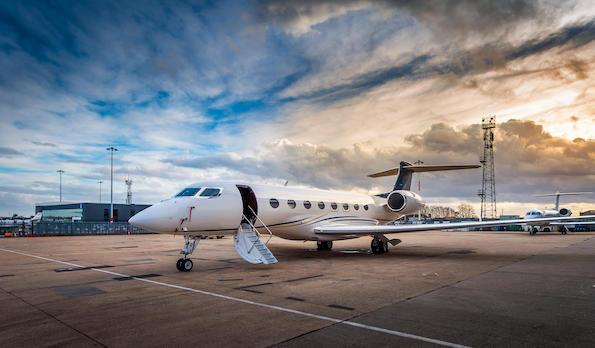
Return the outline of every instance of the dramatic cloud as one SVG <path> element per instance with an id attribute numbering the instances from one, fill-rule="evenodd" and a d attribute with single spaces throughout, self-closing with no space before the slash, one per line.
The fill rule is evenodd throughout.
<path id="1" fill-rule="evenodd" d="M 439 1 L 423 0 L 419 1 L 393 0 L 366 1 L 358 0 L 337 1 L 329 0 L 324 1 L 312 0 L 280 1 L 279 0 L 261 1 L 260 10 L 260 18 L 264 20 L 282 23 L 295 33 L 301 34 L 331 17 L 339 16 L 351 11 L 361 10 L 366 7 L 371 7 L 380 13 L 392 10 L 405 12 L 413 16 L 418 21 L 442 38 L 452 39 L 453 34 L 458 37 L 468 36 L 474 33 L 491 34 L 509 31 L 520 22 L 526 24 L 526 20 L 546 21 L 553 15 L 540 6 L 537 1 L 523 0 L 506 0 L 500 1 L 478 0 L 451 0 Z"/>
<path id="2" fill-rule="evenodd" d="M 63 169 L 63 196 L 68 200 L 98 200 L 100 180 L 108 182 L 110 157 L 105 148 L 113 145 L 119 149 L 115 156 L 115 195 L 121 202 L 125 196 L 124 178 L 132 176 L 135 202 L 154 202 L 171 194 L 189 182 L 217 178 L 300 184 L 376 192 L 392 187 L 391 179 L 368 180 L 364 175 L 393 166 L 403 159 L 440 163 L 477 162 L 482 143 L 477 122 L 484 116 L 495 114 L 499 122 L 496 156 L 499 196 L 517 210 L 531 193 L 554 189 L 592 190 L 593 176 L 589 171 L 595 131 L 595 10 L 590 0 L 564 2 L 507 0 L 501 1 L 268 1 L 166 2 L 149 0 L 142 3 L 109 1 L 93 2 L 32 2 L 0 3 L 0 198 L 0 214 L 33 213 L 33 203 L 58 199 L 58 169 Z M 423 192 L 440 202 L 473 201 L 479 184 L 477 171 L 422 177 Z"/>

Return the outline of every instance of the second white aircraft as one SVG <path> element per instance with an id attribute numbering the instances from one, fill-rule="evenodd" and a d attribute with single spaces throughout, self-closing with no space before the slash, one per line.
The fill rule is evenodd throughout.
<path id="1" fill-rule="evenodd" d="M 233 235 L 235 248 L 239 255 L 250 263 L 272 264 L 278 261 L 261 239 L 261 233 L 267 232 L 269 240 L 272 235 L 291 240 L 316 241 L 319 250 L 331 250 L 334 241 L 368 236 L 372 236 L 371 247 L 372 253 L 379 254 L 388 251 L 388 244 L 397 245 L 401 240 L 386 238 L 386 234 L 409 232 L 518 224 L 526 221 L 520 220 L 469 222 L 441 224 L 395 225 L 390 223 L 403 216 L 416 213 L 425 206 L 421 196 L 410 190 L 413 172 L 440 171 L 479 168 L 479 165 L 414 165 L 401 161 L 400 167 L 370 175 L 370 177 L 397 176 L 396 183 L 390 192 L 372 196 L 355 193 L 224 181 L 202 182 L 189 185 L 174 197 L 156 204 L 130 218 L 130 224 L 155 232 L 185 236 L 185 243 L 176 266 L 181 271 L 190 271 L 194 265 L 190 257 L 203 236 L 218 235 Z M 568 217 L 544 218 L 532 219 L 531 223 L 572 219 Z"/>

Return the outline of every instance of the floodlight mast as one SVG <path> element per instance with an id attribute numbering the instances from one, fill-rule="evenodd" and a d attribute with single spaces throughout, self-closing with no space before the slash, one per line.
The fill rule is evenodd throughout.
<path id="1" fill-rule="evenodd" d="M 114 215 L 113 214 L 114 210 L 113 209 L 113 156 L 115 151 L 118 151 L 118 149 L 112 146 L 109 147 L 105 149 L 109 151 L 110 151 L 111 158 L 110 160 L 111 164 L 110 175 L 110 216 L 109 218 L 110 222 L 113 222 Z"/>
<path id="2" fill-rule="evenodd" d="M 60 169 L 55 172 L 59 173 L 59 202 L 62 202 L 62 175 L 65 171 L 61 169 Z"/>

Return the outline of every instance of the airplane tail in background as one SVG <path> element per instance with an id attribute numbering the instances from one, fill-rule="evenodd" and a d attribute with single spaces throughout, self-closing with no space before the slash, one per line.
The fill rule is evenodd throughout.
<path id="1" fill-rule="evenodd" d="M 535 195 L 535 197 L 556 197 L 555 204 L 555 210 L 559 210 L 560 195 L 561 196 L 565 196 L 582 195 L 593 194 L 593 192 L 565 192 L 567 193 L 555 192 L 557 193 L 552 193 Z"/>
<path id="2" fill-rule="evenodd" d="M 396 175 L 397 177 L 393 190 L 410 190 L 411 186 L 413 173 L 454 170 L 471 169 L 482 167 L 479 165 L 414 165 L 408 162 L 402 161 L 399 168 L 394 168 L 381 172 L 368 175 L 368 176 L 373 178 Z"/>

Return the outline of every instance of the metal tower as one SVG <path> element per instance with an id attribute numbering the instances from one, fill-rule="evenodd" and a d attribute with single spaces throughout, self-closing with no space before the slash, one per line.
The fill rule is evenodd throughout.
<path id="1" fill-rule="evenodd" d="M 481 199 L 481 210 L 480 215 L 481 219 L 488 218 L 497 218 L 496 197 L 494 162 L 494 153 L 493 149 L 494 135 L 494 130 L 496 126 L 496 116 L 490 116 L 482 119 L 483 138 L 484 142 L 483 156 L 480 161 L 482 164 L 483 169 L 482 180 L 482 187 L 478 194 Z"/>
<path id="2" fill-rule="evenodd" d="M 128 177 L 125 181 L 127 188 L 126 204 L 132 204 L 132 192 L 131 188 L 132 184 L 132 180 L 129 178 Z"/>

